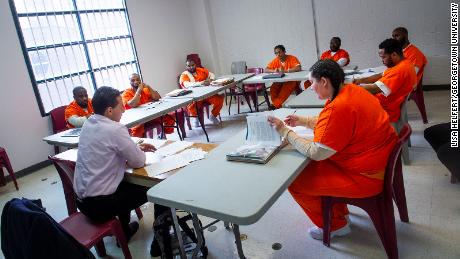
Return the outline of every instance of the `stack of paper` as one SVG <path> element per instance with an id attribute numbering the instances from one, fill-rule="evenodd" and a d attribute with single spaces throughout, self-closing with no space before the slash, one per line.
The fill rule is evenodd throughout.
<path id="1" fill-rule="evenodd" d="M 200 149 L 193 148 L 187 149 L 182 152 L 164 158 L 145 167 L 145 169 L 150 177 L 158 176 L 159 175 L 170 171 L 176 169 L 189 165 L 191 162 L 205 158 L 206 152 Z"/>
<path id="2" fill-rule="evenodd" d="M 226 85 L 233 82 L 234 80 L 234 78 L 233 78 L 227 77 L 229 78 L 223 78 L 217 79 L 211 82 L 211 85 Z"/>
<path id="3" fill-rule="evenodd" d="M 193 145 L 193 142 L 183 141 L 176 141 L 168 145 L 162 147 L 157 150 L 156 153 L 164 157 L 172 155 L 189 147 Z"/>

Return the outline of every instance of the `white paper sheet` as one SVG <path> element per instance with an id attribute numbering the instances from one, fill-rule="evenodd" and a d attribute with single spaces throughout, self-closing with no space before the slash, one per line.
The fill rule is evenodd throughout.
<path id="1" fill-rule="evenodd" d="M 172 143 L 162 147 L 158 149 L 155 153 L 156 153 L 164 157 L 172 155 L 181 151 L 194 144 L 192 143 L 194 142 L 182 141 L 176 141 Z"/>
<path id="2" fill-rule="evenodd" d="M 182 159 L 180 159 L 180 154 L 170 156 L 166 157 L 160 161 L 147 166 L 144 168 L 149 176 L 152 177 L 162 174 L 169 171 L 183 167 L 189 164 L 189 162 Z"/>
<path id="3" fill-rule="evenodd" d="M 61 153 L 58 154 L 53 157 L 55 157 L 59 159 L 72 161 L 75 162 L 76 162 L 77 158 L 77 155 L 78 149 L 74 148 L 76 149 L 70 149 Z"/>
<path id="4" fill-rule="evenodd" d="M 275 146 L 279 146 L 281 143 L 281 137 L 274 128 L 268 123 L 267 119 L 269 115 L 273 117 L 273 112 L 263 112 L 265 113 L 260 113 L 249 115 L 247 117 L 247 121 L 248 133 L 247 142 L 254 144 L 262 144 Z"/>
<path id="5" fill-rule="evenodd" d="M 204 159 L 207 152 L 202 150 L 203 149 L 195 148 L 191 148 L 183 151 L 178 154 L 180 157 L 182 159 L 189 162 L 198 161 L 196 160 Z"/>
<path id="6" fill-rule="evenodd" d="M 157 149 L 163 146 L 167 141 L 168 140 L 162 139 L 157 139 L 145 138 L 131 137 L 133 141 L 133 142 L 137 143 L 138 140 L 141 139 L 143 140 L 143 143 L 147 143 L 152 145 L 156 147 L 154 148 L 158 148 Z"/>

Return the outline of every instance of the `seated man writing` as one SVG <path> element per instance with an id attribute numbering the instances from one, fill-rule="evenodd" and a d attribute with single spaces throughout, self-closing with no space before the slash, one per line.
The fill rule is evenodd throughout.
<path id="1" fill-rule="evenodd" d="M 395 123 L 399 120 L 401 111 L 401 105 L 406 99 L 409 94 L 417 83 L 417 78 L 413 64 L 407 59 L 404 58 L 401 45 L 399 42 L 393 39 L 388 39 L 379 44 L 379 55 L 383 63 L 388 68 L 381 74 L 377 74 L 369 77 L 358 79 L 354 79 L 353 83 L 359 84 L 368 91 L 373 94 L 379 99 L 380 103 L 384 109 L 389 115 L 391 123 Z"/>
<path id="2" fill-rule="evenodd" d="M 123 230 L 128 240 L 134 235 L 138 228 L 138 222 L 130 223 L 130 214 L 132 210 L 147 202 L 146 192 L 149 188 L 122 181 L 127 167 L 138 168 L 143 167 L 146 160 L 145 151 L 155 151 L 155 147 L 149 144 L 135 144 L 129 135 L 127 128 L 119 122 L 124 111 L 125 112 L 119 90 L 104 86 L 97 89 L 93 97 L 93 105 L 95 114 L 88 118 L 82 128 L 79 143 L 74 179 L 74 189 L 77 196 L 77 206 L 83 214 L 98 222 L 103 222 L 114 217 L 118 216 Z"/>
<path id="3" fill-rule="evenodd" d="M 209 70 L 205 68 L 196 67 L 196 63 L 191 59 L 186 61 L 186 71 L 182 72 L 180 76 L 179 83 L 182 87 L 186 88 L 190 88 L 202 86 L 209 86 L 211 81 L 215 79 L 214 73 L 209 72 Z M 223 96 L 216 94 L 201 101 L 195 102 L 187 106 L 188 111 L 190 116 L 197 116 L 197 110 L 195 105 L 198 105 L 198 109 L 201 110 L 204 102 L 211 104 L 213 107 L 211 111 L 211 115 L 209 118 L 213 124 L 218 124 L 220 123 L 217 117 L 218 117 L 223 106 L 224 98 Z M 199 120 L 195 118 L 194 123 L 194 127 L 199 127 Z"/>
<path id="4" fill-rule="evenodd" d="M 146 103 L 158 101 L 161 97 L 158 92 L 154 90 L 148 85 L 143 83 L 140 78 L 140 74 L 134 73 L 130 77 L 130 85 L 131 87 L 125 90 L 122 95 L 122 99 L 125 110 L 126 109 L 134 108 Z M 131 135 L 137 137 L 143 137 L 145 132 L 148 138 L 156 138 L 157 136 L 150 135 L 150 130 L 145 129 L 158 128 L 158 135 L 162 134 L 161 133 L 161 119 L 157 118 L 148 122 L 144 124 L 138 125 L 131 128 Z M 174 126 L 175 120 L 171 116 L 175 115 L 163 116 L 163 122 L 164 126 Z M 174 129 L 171 127 L 165 127 L 165 133 L 170 134 L 174 132 Z"/>
<path id="5" fill-rule="evenodd" d="M 266 67 L 265 72 L 272 73 L 274 72 L 285 73 L 297 72 L 301 70 L 301 65 L 299 60 L 294 56 L 290 55 L 286 55 L 286 48 L 282 45 L 278 45 L 274 47 L 274 52 L 276 56 Z M 296 88 L 300 82 L 292 81 L 287 82 L 277 82 L 272 84 L 270 88 L 270 93 L 272 104 L 272 109 L 276 109 L 281 108 L 283 103 L 288 99 L 291 94 Z"/>
<path id="6" fill-rule="evenodd" d="M 65 119 L 67 128 L 78 128 L 82 127 L 84 123 L 87 119 L 90 116 L 94 113 L 91 100 L 88 96 L 87 92 L 85 88 L 81 86 L 78 86 L 73 89 L 73 96 L 74 100 L 69 104 L 65 110 Z"/>

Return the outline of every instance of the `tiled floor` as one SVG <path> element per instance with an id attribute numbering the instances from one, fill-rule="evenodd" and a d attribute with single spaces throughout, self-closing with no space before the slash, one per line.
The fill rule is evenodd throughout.
<path id="1" fill-rule="evenodd" d="M 450 175 L 446 168 L 437 160 L 436 156 L 423 137 L 423 130 L 428 126 L 449 120 L 449 91 L 432 91 L 424 93 L 428 112 L 429 124 L 424 125 L 414 103 L 410 102 L 408 106 L 409 121 L 413 128 L 412 145 L 410 149 L 411 165 L 404 167 L 404 173 L 410 220 L 409 224 L 400 222 L 398 214 L 396 224 L 400 258 L 460 258 L 460 184 L 450 184 Z M 312 239 L 307 235 L 307 228 L 313 225 L 286 191 L 260 221 L 253 225 L 240 227 L 241 233 L 247 235 L 247 239 L 243 241 L 243 249 L 248 258 L 385 258 L 386 255 L 375 230 L 367 215 L 361 210 L 351 206 L 352 233 L 346 237 L 334 238 L 329 249 L 320 242 Z M 66 217 L 66 208 L 60 178 L 51 166 L 19 179 L 20 190 L 16 191 L 11 183 L 0 189 L 0 203 L 2 207 L 9 200 L 15 197 L 41 198 L 49 214 L 58 221 Z M 209 249 L 209 258 L 237 258 L 233 234 L 225 229 L 222 223 L 218 223 L 215 231 L 205 231 L 206 242 Z M 140 230 L 133 238 L 129 245 L 133 258 L 150 258 L 149 250 L 152 239 L 153 205 L 148 203 L 142 207 L 144 217 L 140 222 Z M 231 138 L 234 132 L 244 127 L 244 116 L 229 116 L 225 106 L 222 113 L 223 125 L 218 127 L 210 126 L 208 131 L 211 141 L 219 143 Z M 115 244 L 113 238 L 105 238 L 109 258 L 123 258 L 121 251 Z M 188 140 L 204 142 L 205 138 L 200 129 L 188 131 Z M 279 250 L 271 249 L 274 243 L 280 243 L 283 247 Z M 232 105 L 232 110 L 236 110 L 236 105 Z M 210 220 L 203 217 L 204 223 Z M 241 107 L 247 110 L 247 104 Z"/>

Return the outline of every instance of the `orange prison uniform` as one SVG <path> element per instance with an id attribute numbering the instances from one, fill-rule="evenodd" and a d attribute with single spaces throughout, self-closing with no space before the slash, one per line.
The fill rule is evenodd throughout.
<path id="1" fill-rule="evenodd" d="M 333 101 L 327 101 L 324 108 L 320 114 L 314 130 L 314 142 L 323 144 L 335 150 L 335 154 L 325 160 L 317 161 L 312 160 L 288 188 L 293 197 L 316 226 L 323 228 L 321 196 L 327 196 L 357 198 L 368 197 L 378 194 L 383 190 L 383 181 L 385 169 L 389 155 L 397 140 L 397 135 L 390 123 L 388 115 L 382 108 L 377 100 L 368 92 L 360 87 L 353 84 L 346 84 Z M 345 215 L 349 213 L 345 204 L 336 204 L 333 209 L 333 213 L 331 227 L 333 232 L 346 224 Z"/>
<path id="2" fill-rule="evenodd" d="M 125 109 L 127 110 L 131 108 L 127 103 L 134 98 L 136 92 L 137 91 L 130 87 L 124 91 L 122 95 L 122 99 Z M 150 92 L 148 88 L 143 88 L 138 105 L 141 105 L 153 101 Z M 138 137 L 144 137 L 145 129 L 144 124 L 140 124 L 130 128 L 131 132 L 131 136 Z M 163 122 L 164 126 L 174 126 L 175 122 L 176 121 L 169 116 L 163 116 Z M 154 124 L 160 124 L 161 118 L 157 118 L 146 123 L 147 126 L 154 126 Z M 174 132 L 174 129 L 170 127 L 164 127 L 165 134 L 169 134 Z M 168 114 L 175 118 L 174 112 L 173 114 Z"/>
<path id="3" fill-rule="evenodd" d="M 190 116 L 197 116 L 197 112 L 195 104 L 197 103 L 199 110 L 202 107 L 204 102 L 211 104 L 213 107 L 211 112 L 213 116 L 218 117 L 223 106 L 224 100 L 223 96 L 217 94 L 200 101 L 191 103 L 187 107 Z M 196 67 L 195 75 L 193 75 L 195 82 L 199 82 L 203 81 L 207 79 L 209 75 L 209 69 Z M 191 81 L 189 77 L 186 73 L 182 73 L 179 80 L 180 86 L 185 87 L 183 82 Z"/>
<path id="4" fill-rule="evenodd" d="M 404 59 L 394 67 L 388 68 L 383 72 L 383 76 L 378 80 L 386 85 L 391 91 L 390 95 L 387 97 L 385 97 L 382 92 L 375 95 L 379 100 L 381 104 L 385 111 L 389 114 L 390 118 L 390 122 L 396 122 L 399 120 L 401 109 L 401 105 L 405 100 L 408 95 L 413 89 L 417 82 L 417 78 L 413 64 L 408 59 Z"/>
<path id="5" fill-rule="evenodd" d="M 423 71 L 420 70 L 427 64 L 427 60 L 425 56 L 415 45 L 411 44 L 409 44 L 403 51 L 404 57 L 412 62 L 414 66 L 418 67 L 417 80 L 417 84 L 419 83 L 423 75 Z"/>
<path id="6" fill-rule="evenodd" d="M 75 100 L 73 101 L 66 107 L 65 112 L 65 119 L 67 127 L 68 128 L 74 128 L 74 126 L 68 122 L 69 118 L 75 115 L 79 117 L 84 117 L 82 116 L 88 117 L 92 114 L 94 113 L 94 112 L 91 99 L 88 99 L 88 102 L 87 111 L 86 111 L 81 107 L 77 104 Z"/>
<path id="7" fill-rule="evenodd" d="M 277 82 L 272 84 L 270 88 L 270 93 L 272 104 L 277 108 L 281 108 L 283 103 L 288 99 L 291 94 L 296 88 L 299 82 L 295 81 L 291 81 L 287 82 Z M 286 59 L 284 63 L 277 57 L 270 62 L 267 66 L 268 69 L 278 69 L 282 67 L 286 71 L 300 65 L 300 61 L 294 56 L 290 55 L 286 55 Z"/>
<path id="8" fill-rule="evenodd" d="M 347 63 L 344 65 L 348 65 L 350 61 L 350 58 L 348 52 L 342 49 L 339 49 L 332 57 L 332 51 L 330 50 L 323 52 L 320 58 L 321 60 L 330 59 L 331 59 L 336 62 L 342 58 L 346 58 L 347 59 Z"/>

